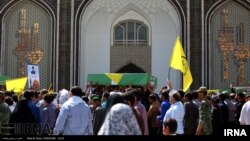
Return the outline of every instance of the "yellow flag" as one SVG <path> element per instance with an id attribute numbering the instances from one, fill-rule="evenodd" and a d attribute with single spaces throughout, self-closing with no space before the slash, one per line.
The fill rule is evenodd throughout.
<path id="1" fill-rule="evenodd" d="M 24 91 L 27 81 L 27 77 L 22 77 L 24 78 L 20 78 L 8 80 L 6 82 L 6 90 L 9 91 L 14 91 L 16 93 L 20 93 Z"/>
<path id="2" fill-rule="evenodd" d="M 53 90 L 52 85 L 53 87 L 52 83 L 51 83 L 48 89 L 48 93 L 51 94 L 53 94 L 54 91 Z"/>
<path id="3" fill-rule="evenodd" d="M 184 53 L 183 48 L 180 41 L 179 37 L 177 37 L 172 54 L 171 60 L 170 63 L 170 67 L 174 69 L 180 70 L 183 74 L 183 91 L 186 92 L 192 83 L 193 79 L 192 76 L 188 63 L 186 59 L 186 57 Z"/>
<path id="4" fill-rule="evenodd" d="M 105 73 L 105 75 L 106 75 L 113 81 L 111 83 L 116 85 L 119 84 L 120 80 L 122 79 L 123 75 L 122 73 Z"/>

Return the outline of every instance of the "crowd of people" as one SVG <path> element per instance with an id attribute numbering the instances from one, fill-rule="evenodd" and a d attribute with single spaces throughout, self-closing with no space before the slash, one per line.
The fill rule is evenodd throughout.
<path id="1" fill-rule="evenodd" d="M 0 91 L 0 135 L 93 135 L 219 135 L 222 130 L 229 126 L 246 125 L 250 125 L 250 94 L 245 92 L 235 92 L 232 86 L 231 92 L 226 91 L 219 93 L 209 93 L 206 87 L 202 86 L 196 91 L 184 93 L 182 90 L 175 90 L 172 86 L 171 81 L 168 81 L 166 86 L 162 87 L 158 95 L 154 92 L 154 88 L 149 85 L 143 87 L 139 86 L 128 86 L 124 87 L 116 86 L 103 86 L 93 85 L 90 81 L 85 88 L 74 86 L 69 90 L 63 89 L 56 93 L 50 93 L 45 88 L 39 91 L 27 90 L 19 97 L 14 93 L 7 91 Z"/>

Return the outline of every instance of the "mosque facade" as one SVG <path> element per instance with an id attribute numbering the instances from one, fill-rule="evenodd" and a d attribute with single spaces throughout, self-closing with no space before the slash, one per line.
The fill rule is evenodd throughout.
<path id="1" fill-rule="evenodd" d="M 27 72 L 26 66 L 29 64 L 39 65 L 39 71 L 41 88 L 46 88 L 52 83 L 55 90 L 64 88 L 68 89 L 75 84 L 85 88 L 87 81 L 87 75 L 91 73 L 105 73 L 109 72 L 116 73 L 150 73 L 158 78 L 158 83 L 157 90 L 166 84 L 167 79 L 171 79 L 176 90 L 182 88 L 182 75 L 178 70 L 170 69 L 169 65 L 175 41 L 179 36 L 193 77 L 193 82 L 190 89 L 194 90 L 203 85 L 211 89 L 226 88 L 232 83 L 237 86 L 250 86 L 250 61 L 250 0 L 0 0 L 0 25 L 1 29 L 0 36 L 0 75 L 6 75 L 14 78 L 24 76 Z"/>

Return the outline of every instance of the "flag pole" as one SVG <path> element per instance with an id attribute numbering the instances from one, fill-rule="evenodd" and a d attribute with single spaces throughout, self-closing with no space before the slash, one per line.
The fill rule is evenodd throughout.
<path id="1" fill-rule="evenodd" d="M 169 69 L 168 74 L 167 81 L 170 80 L 170 70 L 171 70 L 169 66 Z"/>

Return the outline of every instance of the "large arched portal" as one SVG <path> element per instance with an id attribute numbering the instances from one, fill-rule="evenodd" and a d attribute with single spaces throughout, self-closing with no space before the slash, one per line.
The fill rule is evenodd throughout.
<path id="1" fill-rule="evenodd" d="M 37 1 L 22 0 L 11 3 L 11 1 L 7 6 L 0 10 L 0 14 L 4 16 L 1 25 L 1 31 L 0 62 L 0 74 L 10 76 L 11 78 L 15 78 L 27 76 L 27 65 L 29 64 L 38 65 L 39 69 L 40 83 L 40 88 L 47 88 L 51 83 L 56 84 L 53 78 L 55 75 L 55 68 L 53 64 L 57 64 L 53 58 L 55 55 L 55 49 L 54 40 L 53 40 L 55 36 L 54 32 L 55 28 L 55 17 L 51 9 L 43 1 Z M 31 85 L 31 79 L 27 82 Z"/>
<path id="2" fill-rule="evenodd" d="M 167 75 L 169 70 L 169 63 L 173 47 L 176 37 L 182 35 L 182 25 L 179 14 L 174 6 L 168 0 L 98 0 L 93 0 L 93 1 L 84 6 L 82 13 L 78 13 L 82 16 L 79 22 L 80 31 L 79 35 L 79 56 L 78 60 L 79 82 L 81 86 L 85 86 L 87 79 L 87 75 L 90 73 L 100 73 L 115 72 L 120 68 L 131 62 L 146 72 L 158 77 L 158 88 L 159 88 L 166 84 Z M 180 72 L 178 71 L 171 71 L 170 79 L 173 81 L 174 87 L 178 89 L 181 87 Z"/>
<path id="3" fill-rule="evenodd" d="M 208 36 L 209 40 L 209 45 L 206 51 L 207 57 L 207 75 L 209 87 L 212 89 L 228 88 L 232 82 L 235 86 L 249 86 L 250 82 L 250 67 L 248 67 L 250 64 L 250 37 L 250 21 L 245 19 L 250 19 L 250 9 L 249 5 L 244 5 L 239 2 L 231 1 L 226 1 L 218 6 L 212 11 L 209 14 L 207 22 L 208 22 L 209 28 Z"/>

